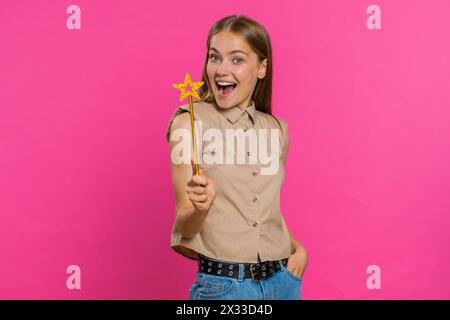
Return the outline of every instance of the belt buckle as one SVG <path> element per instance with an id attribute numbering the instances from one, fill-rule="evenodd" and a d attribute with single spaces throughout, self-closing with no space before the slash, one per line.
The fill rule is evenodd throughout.
<path id="1" fill-rule="evenodd" d="M 255 278 L 255 274 L 253 272 L 253 268 L 255 268 L 256 271 L 256 266 L 254 267 L 253 266 L 258 264 L 251 264 L 250 267 L 250 272 L 252 280 L 256 282 L 257 281 L 258 281 L 260 280 Z"/>

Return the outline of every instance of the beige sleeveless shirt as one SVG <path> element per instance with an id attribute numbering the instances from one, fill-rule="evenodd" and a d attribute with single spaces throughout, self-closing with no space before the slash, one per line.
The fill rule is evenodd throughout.
<path id="1" fill-rule="evenodd" d="M 221 109 L 215 103 L 194 102 L 194 113 L 195 121 L 201 121 L 201 131 L 197 123 L 197 145 L 201 150 L 201 158 L 199 166 L 203 169 L 206 176 L 214 181 L 216 188 L 216 197 L 200 231 L 191 239 L 184 238 L 173 223 L 171 238 L 171 247 L 177 252 L 191 259 L 196 259 L 198 253 L 214 259 L 234 262 L 249 263 L 286 258 L 291 255 L 291 246 L 290 235 L 280 209 L 280 191 L 285 178 L 285 171 L 283 157 L 287 155 L 289 143 L 287 123 L 281 119 L 257 110 L 253 101 L 250 106 L 243 110 L 236 106 L 229 109 Z M 279 129 L 279 147 L 276 156 L 278 163 L 277 173 L 263 174 L 261 169 L 271 164 L 263 164 L 258 160 L 256 164 L 251 164 L 250 157 L 255 155 L 255 150 L 245 138 L 245 163 L 237 163 L 237 159 L 231 164 L 225 163 L 225 156 L 222 163 L 207 164 L 204 155 L 214 156 L 215 150 L 207 147 L 211 142 L 201 138 L 209 128 L 219 129 L 225 141 L 226 129 L 242 129 L 246 134 L 250 128 L 255 129 L 257 136 L 260 129 L 267 129 L 268 145 L 267 150 L 277 152 L 276 148 L 272 149 L 270 129 Z M 171 132 L 171 124 L 176 116 L 189 110 L 189 104 L 177 108 L 170 120 L 166 133 L 166 139 L 170 142 Z M 234 142 L 235 155 L 238 147 L 237 138 Z M 223 140 L 223 150 L 225 154 L 227 143 Z"/>

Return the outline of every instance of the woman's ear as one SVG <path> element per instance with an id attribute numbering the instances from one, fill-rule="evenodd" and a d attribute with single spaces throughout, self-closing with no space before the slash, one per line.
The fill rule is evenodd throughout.
<path id="1" fill-rule="evenodd" d="M 259 64 L 258 75 L 258 79 L 262 79 L 264 78 L 266 74 L 267 64 L 267 58 L 266 58 Z"/>

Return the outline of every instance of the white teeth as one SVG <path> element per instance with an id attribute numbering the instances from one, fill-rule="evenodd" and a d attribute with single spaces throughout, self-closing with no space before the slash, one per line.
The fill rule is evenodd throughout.
<path id="1" fill-rule="evenodd" d="M 236 83 L 226 82 L 218 82 L 216 83 L 222 86 L 234 85 Z"/>

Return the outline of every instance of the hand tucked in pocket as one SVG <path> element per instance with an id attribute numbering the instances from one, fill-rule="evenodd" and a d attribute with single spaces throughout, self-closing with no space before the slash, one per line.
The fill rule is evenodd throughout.
<path id="1" fill-rule="evenodd" d="M 288 271 L 298 277 L 303 277 L 303 275 L 305 271 L 308 264 L 308 255 L 306 249 L 302 246 L 301 246 L 296 249 L 295 253 L 294 253 L 289 257 L 288 262 L 286 267 Z"/>

